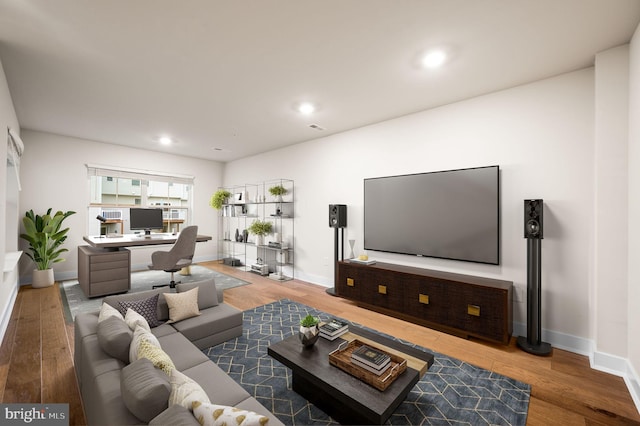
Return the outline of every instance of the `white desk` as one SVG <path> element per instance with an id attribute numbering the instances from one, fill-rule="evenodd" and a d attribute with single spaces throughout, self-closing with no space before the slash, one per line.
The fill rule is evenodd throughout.
<path id="1" fill-rule="evenodd" d="M 82 238 L 92 247 L 84 246 L 78 246 L 78 279 L 81 287 L 88 297 L 93 297 L 125 292 L 130 289 L 130 251 L 125 247 L 135 247 L 168 244 L 174 244 L 179 235 L 165 234 L 152 234 L 150 238 L 133 234 L 125 234 L 120 237 L 112 237 L 86 236 Z M 204 242 L 212 239 L 212 236 L 197 235 L 196 242 Z"/>
<path id="2" fill-rule="evenodd" d="M 93 247 L 116 250 L 120 248 L 129 247 L 168 244 L 174 244 L 179 235 L 165 234 L 152 234 L 150 238 L 148 238 L 134 234 L 124 234 L 120 237 L 90 236 L 84 236 L 83 240 Z M 201 235 L 197 235 L 196 240 L 198 242 L 203 242 L 211 240 L 212 236 Z"/>

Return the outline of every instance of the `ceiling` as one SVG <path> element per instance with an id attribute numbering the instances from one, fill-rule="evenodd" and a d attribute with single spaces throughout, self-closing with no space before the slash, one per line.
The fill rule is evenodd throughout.
<path id="1" fill-rule="evenodd" d="M 0 0 L 0 54 L 21 128 L 225 162 L 393 118 L 593 65 L 595 53 L 628 42 L 640 21 L 640 0 L 257 0 L 233 1 L 203 0 Z M 444 66 L 430 71 L 420 66 L 420 55 L 437 46 L 450 54 Z M 316 113 L 306 116 L 294 110 L 303 100 L 317 103 Z M 158 137 L 169 134 L 176 141 L 170 146 L 160 146 Z"/>

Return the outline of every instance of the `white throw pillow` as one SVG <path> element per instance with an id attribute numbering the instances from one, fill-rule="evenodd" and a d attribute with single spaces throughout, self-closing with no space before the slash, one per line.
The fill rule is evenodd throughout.
<path id="1" fill-rule="evenodd" d="M 202 401 L 207 403 L 211 403 L 206 393 L 199 384 L 189 377 L 179 371 L 174 369 L 171 373 L 170 379 L 171 385 L 171 392 L 169 398 L 169 406 L 174 405 L 180 405 L 190 410 L 192 409 L 192 403 L 196 401 Z"/>
<path id="2" fill-rule="evenodd" d="M 129 362 L 131 363 L 140 358 L 138 354 L 140 346 L 143 340 L 147 341 L 151 344 L 160 348 L 161 346 L 157 338 L 151 332 L 147 330 L 143 326 L 138 325 L 134 331 L 129 350 Z"/>
<path id="3" fill-rule="evenodd" d="M 131 330 L 135 330 L 136 326 L 138 325 L 142 326 L 145 330 L 150 331 L 150 327 L 146 319 L 142 315 L 130 308 L 128 308 L 125 315 L 124 319 L 127 324 L 131 329 Z"/>
<path id="4" fill-rule="evenodd" d="M 168 323 L 174 322 L 200 315 L 200 312 L 198 306 L 198 286 L 188 291 L 180 293 L 164 293 L 165 298 L 169 308 L 169 319 Z"/>
<path id="5" fill-rule="evenodd" d="M 193 412 L 195 417 L 202 426 L 220 426 L 227 425 L 250 426 L 263 426 L 268 423 L 269 418 L 254 412 L 228 406 L 218 405 L 196 401 L 193 405 Z"/>
<path id="6" fill-rule="evenodd" d="M 124 320 L 124 317 L 122 315 L 118 310 L 107 303 L 102 303 L 98 318 L 98 323 L 99 323 L 110 317 L 114 316 L 120 319 Z"/>

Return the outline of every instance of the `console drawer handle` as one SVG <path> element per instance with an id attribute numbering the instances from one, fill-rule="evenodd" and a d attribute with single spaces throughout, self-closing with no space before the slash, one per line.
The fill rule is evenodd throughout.
<path id="1" fill-rule="evenodd" d="M 480 316 L 480 306 L 476 305 L 468 305 L 468 314 L 474 316 Z"/>
<path id="2" fill-rule="evenodd" d="M 355 283 L 353 278 L 347 278 L 346 281 L 347 286 L 353 287 Z"/>
<path id="3" fill-rule="evenodd" d="M 378 285 L 378 293 L 381 294 L 387 294 L 387 286 L 382 285 Z"/>
<path id="4" fill-rule="evenodd" d="M 421 294 L 419 294 L 419 303 L 424 304 L 429 304 L 429 295 Z"/>

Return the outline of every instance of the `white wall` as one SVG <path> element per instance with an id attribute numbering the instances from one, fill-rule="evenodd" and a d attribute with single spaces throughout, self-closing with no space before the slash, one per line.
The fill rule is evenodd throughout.
<path id="1" fill-rule="evenodd" d="M 57 281 L 77 277 L 77 246 L 86 244 L 81 238 L 87 234 L 89 195 L 87 171 L 85 164 L 89 163 L 195 176 L 194 193 L 193 224 L 199 226 L 198 233 L 213 236 L 213 241 L 196 244 L 195 261 L 211 260 L 217 257 L 216 239 L 217 231 L 216 211 L 208 206 L 209 197 L 221 183 L 223 165 L 217 162 L 129 148 L 121 146 L 45 133 L 23 130 L 22 137 L 26 147 L 22 163 L 22 188 L 20 203 L 23 211 L 33 209 L 35 213 L 43 214 L 50 206 L 55 210 L 72 210 L 78 212 L 65 220 L 65 225 L 71 228 L 64 246 L 70 250 L 64 255 L 67 261 L 54 264 L 54 272 Z M 132 269 L 145 269 L 150 261 L 150 253 L 159 248 L 132 248 Z M 21 280 L 27 283 L 31 281 L 31 275 L 34 265 L 29 259 L 21 259 Z"/>
<path id="2" fill-rule="evenodd" d="M 625 45 L 620 47 L 607 50 L 596 55 L 595 78 L 595 165 L 593 181 L 595 185 L 594 272 L 594 285 L 590 308 L 596 354 L 602 353 L 623 357 L 627 355 L 627 310 L 619 308 L 627 303 L 627 255 L 628 215 L 627 190 L 628 175 L 627 162 L 628 145 L 629 57 L 629 46 Z M 603 364 L 606 360 L 602 359 L 595 362 Z"/>
<path id="3" fill-rule="evenodd" d="M 17 235 L 8 235 L 11 231 L 17 228 L 15 222 L 11 223 L 15 218 L 15 199 L 11 195 L 7 196 L 7 131 L 8 127 L 19 131 L 19 125 L 7 83 L 2 63 L 0 61 L 0 136 L 0 181 L 0 265 L 5 265 L 5 252 L 12 252 L 17 250 Z M 3 273 L 3 278 L 0 282 L 0 343 L 8 324 L 18 288 L 13 273 Z"/>
<path id="4" fill-rule="evenodd" d="M 637 119 L 640 115 L 640 26 L 639 26 L 630 44 L 629 117 L 629 199 L 629 229 L 628 240 L 629 244 L 628 261 L 628 296 L 626 308 L 628 316 L 628 336 L 627 334 L 629 367 L 627 382 L 637 407 L 640 407 L 640 338 L 640 272 L 640 224 L 637 219 L 640 215 L 640 120 Z M 619 309 L 624 310 L 626 306 L 622 305 Z"/>
<path id="5" fill-rule="evenodd" d="M 501 264 L 496 266 L 377 253 L 368 253 L 378 260 L 510 280 L 521 295 L 526 287 L 526 242 L 523 237 L 523 199 L 540 198 L 545 200 L 545 238 L 543 242 L 542 311 L 542 327 L 553 332 L 542 336 L 546 341 L 584 353 L 590 349 L 589 308 L 590 285 L 593 281 L 593 268 L 594 188 L 593 180 L 594 158 L 594 69 L 587 69 L 316 140 L 227 164 L 224 179 L 226 185 L 281 177 L 294 179 L 296 184 L 296 273 L 299 278 L 329 286 L 333 285 L 333 232 L 328 226 L 328 204 L 339 203 L 348 204 L 348 238 L 357 238 L 356 251 L 362 250 L 363 179 L 369 177 L 422 172 L 498 164 L 501 168 L 501 213 L 502 219 Z M 526 320 L 525 303 L 514 303 L 514 319 L 521 326 Z M 403 220 L 400 207 L 397 219 Z"/>

